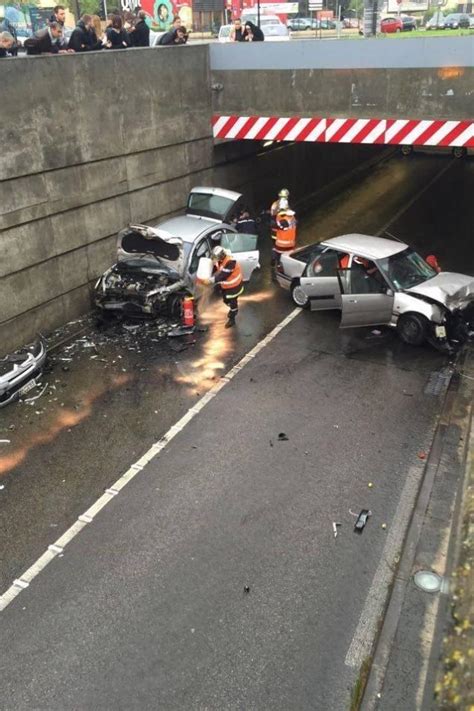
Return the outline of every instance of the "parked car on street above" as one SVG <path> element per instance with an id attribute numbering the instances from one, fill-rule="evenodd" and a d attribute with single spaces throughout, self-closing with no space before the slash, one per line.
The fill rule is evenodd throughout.
<path id="1" fill-rule="evenodd" d="M 278 284 L 289 291 L 295 304 L 314 311 L 336 309 L 342 310 L 340 327 L 384 325 L 396 328 L 402 340 L 417 346 L 427 340 L 444 344 L 452 340 L 466 338 L 470 329 L 474 302 L 474 278 L 466 275 L 447 272 L 438 272 L 406 244 L 393 240 L 359 234 L 348 234 L 305 247 L 282 255 L 276 270 Z"/>
<path id="2" fill-rule="evenodd" d="M 232 252 L 242 269 L 244 281 L 248 281 L 254 270 L 260 267 L 256 235 L 238 233 L 232 222 L 242 204 L 242 194 L 218 188 L 196 187 L 190 191 L 185 215 L 171 218 L 155 226 L 131 225 L 119 232 L 117 243 L 117 262 L 100 277 L 95 286 L 94 297 L 96 306 L 103 310 L 135 316 L 179 315 L 183 296 L 195 293 L 197 271 L 200 257 L 210 258 L 213 246 L 220 245 Z"/>
<path id="3" fill-rule="evenodd" d="M 468 14 L 458 13 L 453 13 L 448 15 L 447 15 L 444 21 L 444 27 L 447 29 L 458 29 L 460 28 L 465 29 L 469 29 L 470 25 L 470 20 Z"/>
<path id="4" fill-rule="evenodd" d="M 288 28 L 293 31 L 303 31 L 317 28 L 317 21 L 312 18 L 302 17 L 288 19 L 287 24 Z"/>
<path id="5" fill-rule="evenodd" d="M 443 12 L 435 12 L 435 14 L 426 22 L 425 27 L 426 30 L 440 29 L 444 29 L 445 18 Z"/>
<path id="6" fill-rule="evenodd" d="M 402 22 L 402 31 L 412 31 L 417 29 L 417 27 L 416 18 L 406 15 L 400 15 L 400 18 Z"/>
<path id="7" fill-rule="evenodd" d="M 381 32 L 384 33 L 397 33 L 403 31 L 403 24 L 402 20 L 398 17 L 387 17 L 382 19 L 380 24 Z"/>

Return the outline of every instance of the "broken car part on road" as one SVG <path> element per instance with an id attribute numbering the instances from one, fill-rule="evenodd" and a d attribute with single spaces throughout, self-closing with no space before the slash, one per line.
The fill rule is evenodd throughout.
<path id="1" fill-rule="evenodd" d="M 46 359 L 47 351 L 45 342 L 42 337 L 40 337 L 31 345 L 19 350 L 12 354 L 0 359 L 0 407 L 8 405 L 27 393 L 37 385 L 37 379 L 41 374 Z"/>

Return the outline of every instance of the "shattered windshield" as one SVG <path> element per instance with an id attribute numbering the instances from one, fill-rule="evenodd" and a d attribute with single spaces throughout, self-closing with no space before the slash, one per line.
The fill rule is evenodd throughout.
<path id="1" fill-rule="evenodd" d="M 378 260 L 378 266 L 391 283 L 398 289 L 408 289 L 416 286 L 436 276 L 436 271 L 426 263 L 423 258 L 410 248 L 387 258 Z"/>

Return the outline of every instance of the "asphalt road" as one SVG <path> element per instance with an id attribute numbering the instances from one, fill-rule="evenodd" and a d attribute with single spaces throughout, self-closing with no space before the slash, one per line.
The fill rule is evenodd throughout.
<path id="1" fill-rule="evenodd" d="M 428 349 L 407 349 L 388 331 L 377 337 L 368 330 L 338 332 L 336 314 L 304 314 L 287 327 L 129 487 L 3 613 L 3 637 L 10 654 L 1 662 L 6 691 L 4 708 L 78 708 L 110 708 L 343 708 L 367 643 L 358 621 L 366 600 L 381 593 L 372 587 L 385 545 L 395 554 L 400 515 L 406 517 L 421 469 L 417 454 L 429 441 L 440 398 L 424 392 L 430 376 L 444 366 L 444 357 Z M 292 308 L 286 295 L 273 285 L 265 268 L 243 301 L 238 331 L 223 331 L 223 312 L 218 301 L 211 301 L 203 319 L 210 326 L 194 346 L 175 354 L 156 333 L 153 340 L 125 332 L 109 335 L 91 331 L 71 349 L 58 352 L 50 378 L 58 395 L 1 413 L 1 433 L 12 441 L 0 451 L 3 590 L 28 567 L 87 507 Z M 417 155 L 380 165 L 364 180 L 302 220 L 300 238 L 303 243 L 350 231 L 376 233 L 387 229 L 425 252 L 436 252 L 445 268 L 473 273 L 470 226 L 465 219 L 474 182 L 474 164 Z M 372 507 L 374 515 L 362 537 L 355 537 L 348 508 Z M 331 524 L 336 516 L 344 519 L 340 536 L 334 541 Z M 278 431 L 288 432 L 289 442 L 273 442 Z M 381 590 L 388 584 L 382 569 Z"/>

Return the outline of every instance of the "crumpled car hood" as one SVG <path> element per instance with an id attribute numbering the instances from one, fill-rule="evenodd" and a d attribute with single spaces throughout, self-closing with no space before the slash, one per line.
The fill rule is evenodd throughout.
<path id="1" fill-rule="evenodd" d="M 141 259 L 148 264 L 151 259 L 158 260 L 181 275 L 184 267 L 184 256 L 183 241 L 178 237 L 174 236 L 163 230 L 145 225 L 138 224 L 129 226 L 119 232 L 117 240 L 117 253 L 119 262 L 134 260 L 134 262 Z"/>
<path id="2" fill-rule="evenodd" d="M 474 301 L 474 278 L 462 274 L 447 272 L 440 272 L 439 274 L 420 285 L 407 289 L 407 292 L 417 294 L 431 298 L 443 304 L 449 309 L 462 308 Z"/>

